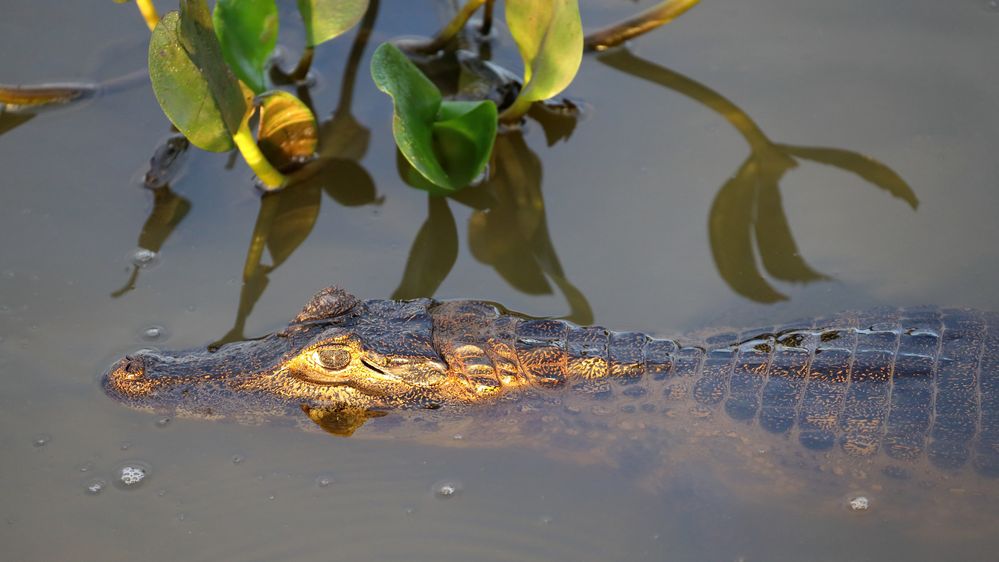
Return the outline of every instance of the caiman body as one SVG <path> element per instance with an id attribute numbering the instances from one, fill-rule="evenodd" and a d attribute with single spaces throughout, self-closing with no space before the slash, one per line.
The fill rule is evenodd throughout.
<path id="1" fill-rule="evenodd" d="M 597 434 L 617 431 L 618 453 L 641 442 L 640 430 L 655 432 L 672 424 L 688 432 L 732 436 L 753 457 L 762 443 L 822 458 L 846 458 L 846 467 L 875 467 L 898 476 L 925 469 L 953 473 L 971 466 L 979 477 L 999 477 L 999 314 L 926 307 L 844 314 L 786 325 L 676 341 L 519 315 L 483 301 L 363 301 L 333 287 L 319 293 L 285 330 L 258 340 L 228 344 L 219 349 L 176 353 L 143 351 L 118 361 L 103 378 L 108 395 L 136 407 L 200 416 L 254 421 L 267 417 L 301 416 L 302 411 L 327 431 L 348 435 L 370 418 L 386 416 L 371 425 L 404 434 L 406 425 L 432 428 L 465 439 L 548 433 L 568 448 Z"/>

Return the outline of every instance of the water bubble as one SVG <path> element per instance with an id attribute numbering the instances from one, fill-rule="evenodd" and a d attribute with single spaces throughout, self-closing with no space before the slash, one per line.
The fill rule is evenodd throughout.
<path id="1" fill-rule="evenodd" d="M 157 496 L 159 497 L 163 497 L 167 494 L 167 490 L 165 489 L 159 489 L 156 493 Z"/>
<path id="2" fill-rule="evenodd" d="M 553 521 L 553 517 L 549 516 L 543 516 L 539 519 L 539 523 L 543 526 L 547 526 L 550 525 Z"/>
<path id="3" fill-rule="evenodd" d="M 316 480 L 316 484 L 321 488 L 326 488 L 333 484 L 335 480 L 331 476 L 325 475 L 320 475 Z"/>
<path id="4" fill-rule="evenodd" d="M 412 515 L 416 513 L 416 508 L 411 506 L 404 507 L 404 511 L 406 515 Z"/>
<path id="5" fill-rule="evenodd" d="M 151 325 L 142 329 L 141 334 L 141 338 L 146 341 L 156 341 L 166 339 L 168 332 L 164 327 L 157 325 Z"/>
<path id="6" fill-rule="evenodd" d="M 241 464 L 245 459 L 244 455 L 236 454 L 234 455 L 233 455 L 231 460 L 233 464 Z"/>
<path id="7" fill-rule="evenodd" d="M 159 255 L 154 251 L 143 248 L 140 248 L 133 252 L 131 258 L 131 262 L 136 266 L 142 268 L 147 268 L 157 264 Z"/>
<path id="8" fill-rule="evenodd" d="M 90 472 L 94 467 L 93 463 L 89 462 L 85 462 L 78 465 L 76 467 L 78 471 L 83 473 Z"/>
<path id="9" fill-rule="evenodd" d="M 276 496 L 274 495 L 269 495 L 268 498 L 268 500 L 272 501 L 276 499 Z"/>
<path id="10" fill-rule="evenodd" d="M 132 447 L 132 443 L 128 441 L 122 441 L 120 445 L 120 450 L 124 451 L 127 450 Z"/>
<path id="11" fill-rule="evenodd" d="M 462 483 L 451 480 L 443 480 L 436 483 L 433 487 L 433 491 L 435 496 L 442 499 L 450 498 L 460 494 L 463 489 Z"/>
<path id="12" fill-rule="evenodd" d="M 100 479 L 94 479 L 89 482 L 86 486 L 86 491 L 88 495 L 97 495 L 101 493 L 107 486 L 107 481 Z"/>
<path id="13" fill-rule="evenodd" d="M 848 501 L 848 508 L 852 511 L 857 512 L 861 512 L 869 510 L 870 506 L 870 501 L 868 497 L 862 495 L 851 497 Z"/>
<path id="14" fill-rule="evenodd" d="M 32 439 L 33 446 L 37 448 L 42 447 L 48 444 L 51 440 L 51 436 L 47 434 L 36 434 Z"/>
<path id="15" fill-rule="evenodd" d="M 131 461 L 121 465 L 116 471 L 117 477 L 116 484 L 123 489 L 133 489 L 139 487 L 147 478 L 151 469 L 149 465 L 143 462 L 135 461 Z"/>
<path id="16" fill-rule="evenodd" d="M 171 422 L 172 421 L 170 417 L 162 417 L 158 419 L 157 419 L 155 423 L 157 427 L 163 428 L 168 426 Z"/>

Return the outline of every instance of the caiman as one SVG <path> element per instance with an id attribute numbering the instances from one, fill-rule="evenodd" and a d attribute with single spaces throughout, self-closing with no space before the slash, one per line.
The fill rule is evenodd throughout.
<path id="1" fill-rule="evenodd" d="M 525 316 L 486 301 L 361 300 L 333 286 L 318 293 L 284 330 L 260 339 L 226 344 L 217 349 L 182 352 L 142 351 L 122 358 L 106 372 L 103 383 L 108 395 L 133 407 L 192 416 L 254 422 L 268 418 L 310 419 L 329 432 L 348 436 L 369 420 L 373 423 L 361 433 L 401 436 L 427 433 L 465 442 L 530 442 L 545 434 L 542 447 L 585 451 L 590 441 L 612 442 L 615 459 L 668 455 L 678 430 L 691 442 L 714 437 L 730 440 L 738 454 L 774 473 L 794 464 L 861 477 L 875 473 L 905 479 L 965 473 L 984 483 L 999 475 L 999 314 L 932 307 L 899 308 L 842 314 L 779 326 L 673 340 Z"/>

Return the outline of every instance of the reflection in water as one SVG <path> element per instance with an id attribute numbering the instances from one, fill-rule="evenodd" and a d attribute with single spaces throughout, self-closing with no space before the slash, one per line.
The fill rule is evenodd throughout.
<path id="1" fill-rule="evenodd" d="M 153 207 L 143 226 L 138 239 L 138 247 L 149 251 L 158 254 L 164 243 L 190 210 L 191 204 L 187 199 L 173 192 L 168 184 L 151 190 L 154 196 Z M 124 285 L 110 294 L 114 298 L 118 298 L 134 289 L 142 266 L 134 263 L 129 277 Z"/>
<path id="2" fill-rule="evenodd" d="M 698 101 L 722 116 L 744 137 L 750 147 L 750 154 L 733 177 L 722 186 L 715 198 L 709 216 L 709 235 L 713 257 L 720 275 L 735 292 L 756 302 L 769 303 L 788 299 L 770 284 L 759 271 L 757 256 L 768 274 L 779 281 L 806 283 L 830 278 L 812 269 L 799 254 L 782 205 L 779 184 L 785 173 L 798 165 L 797 159 L 804 159 L 836 167 L 855 174 L 871 184 L 905 201 L 915 210 L 919 200 L 905 181 L 889 167 L 867 156 L 843 149 L 819 147 L 805 147 L 776 143 L 767 138 L 747 114 L 726 98 L 704 85 L 668 69 L 641 59 L 624 49 L 598 55 L 598 60 L 618 70 L 663 86 Z"/>
<path id="3" fill-rule="evenodd" d="M 0 135 L 1 135 L 23 124 L 33 118 L 37 114 L 31 113 L 11 113 L 0 110 Z"/>
<path id="4" fill-rule="evenodd" d="M 403 278 L 391 298 L 404 299 L 432 295 L 447 276 L 456 261 L 458 248 L 456 224 L 447 202 L 449 198 L 474 209 L 468 225 L 468 241 L 472 255 L 480 262 L 493 267 L 500 276 L 518 291 L 531 295 L 552 294 L 554 284 L 563 294 L 570 309 L 565 318 L 581 324 L 593 323 L 592 310 L 584 295 L 566 278 L 554 248 L 548 229 L 541 186 L 542 170 L 540 159 L 530 150 L 519 131 L 500 134 L 495 141 L 489 175 L 481 185 L 467 188 L 445 198 L 430 196 L 428 217 L 415 238 Z M 404 159 L 399 156 L 400 176 L 409 181 L 415 173 Z"/>

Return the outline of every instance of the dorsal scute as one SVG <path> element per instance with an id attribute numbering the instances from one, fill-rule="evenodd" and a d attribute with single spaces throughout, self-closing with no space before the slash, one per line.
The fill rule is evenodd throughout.
<path id="1" fill-rule="evenodd" d="M 292 322 L 293 324 L 311 322 L 334 318 L 347 313 L 360 303 L 360 299 L 337 286 L 332 286 L 319 291 L 305 306 Z"/>

